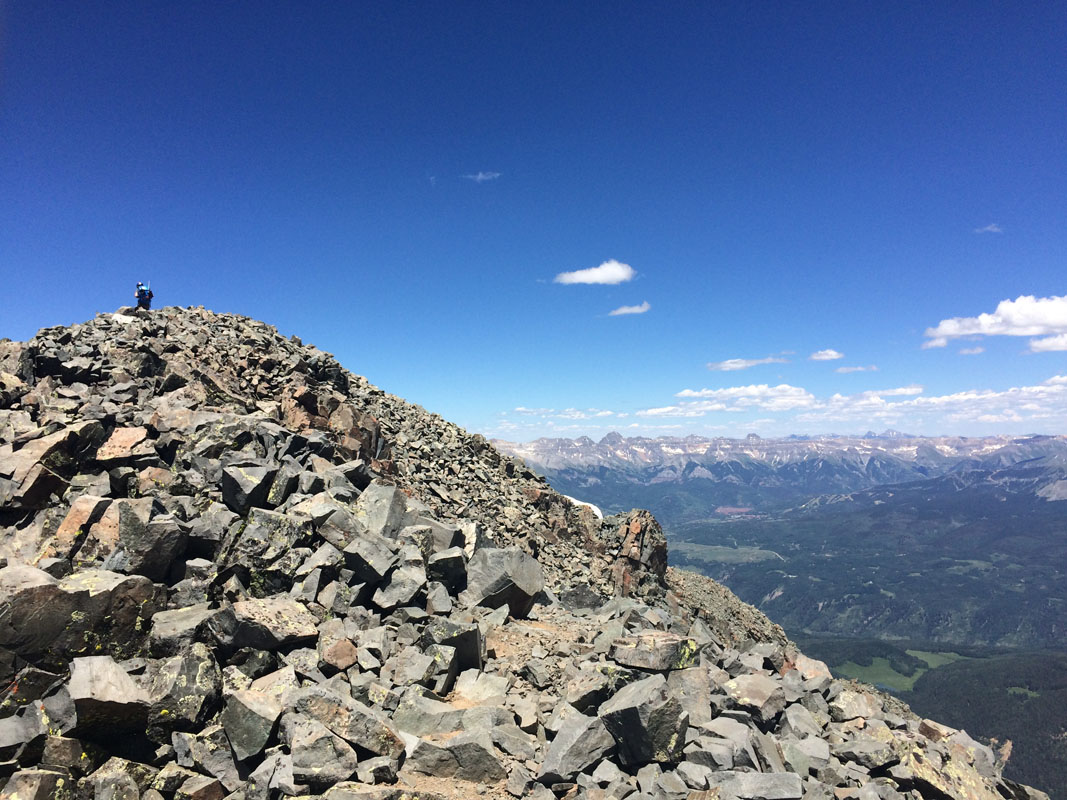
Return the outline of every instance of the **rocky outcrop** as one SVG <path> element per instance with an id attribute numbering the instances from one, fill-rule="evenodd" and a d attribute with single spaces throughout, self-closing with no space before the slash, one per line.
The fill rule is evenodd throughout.
<path id="1" fill-rule="evenodd" d="M 616 798 L 984 798 L 1041 796 L 1003 780 L 993 752 L 960 732 L 917 719 L 872 691 L 834 680 L 823 665 L 799 654 L 778 628 L 713 583 L 667 569 L 663 532 L 646 511 L 599 520 L 485 442 L 347 373 L 328 355 L 251 320 L 194 309 L 104 314 L 81 326 L 45 330 L 27 344 L 0 346 L 0 651 L 0 772 L 4 798 L 355 798 L 504 796 Z"/>

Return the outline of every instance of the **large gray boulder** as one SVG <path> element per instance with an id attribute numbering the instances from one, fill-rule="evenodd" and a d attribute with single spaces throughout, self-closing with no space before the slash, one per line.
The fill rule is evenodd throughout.
<path id="1" fill-rule="evenodd" d="M 460 597 L 460 601 L 467 605 L 479 605 L 496 608 L 506 605 L 513 618 L 524 618 L 533 606 L 535 598 L 545 587 L 544 574 L 538 561 L 518 548 L 482 548 L 477 551 L 467 566 L 467 587 Z"/>
<path id="2" fill-rule="evenodd" d="M 666 678 L 658 674 L 625 686 L 599 708 L 598 715 L 617 743 L 620 762 L 631 767 L 653 762 L 663 763 L 680 761 L 683 757 L 689 720 L 679 700 L 668 693 Z"/>
<path id="3" fill-rule="evenodd" d="M 67 688 L 77 710 L 79 731 L 96 735 L 143 730 L 146 722 L 148 709 L 148 697 L 139 685 L 109 656 L 93 656 L 74 659 L 71 664 L 71 678 Z"/>
<path id="4" fill-rule="evenodd" d="M 287 597 L 277 596 L 268 598 L 239 601 L 218 611 L 209 618 L 206 623 L 208 629 L 224 652 L 230 652 L 246 647 L 257 649 L 291 649 L 299 646 L 313 643 L 318 635 L 317 622 L 304 605 Z"/>
<path id="5" fill-rule="evenodd" d="M 576 776 L 597 764 L 615 748 L 615 739 L 600 718 L 576 713 L 567 717 L 549 745 L 537 776 L 537 780 L 547 785 L 573 780 Z"/>

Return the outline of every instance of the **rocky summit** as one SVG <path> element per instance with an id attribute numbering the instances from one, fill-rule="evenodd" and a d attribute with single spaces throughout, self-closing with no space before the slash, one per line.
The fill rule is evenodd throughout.
<path id="1" fill-rule="evenodd" d="M 0 762 L 6 799 L 264 800 L 294 796 L 332 800 L 489 797 L 768 800 L 814 799 L 1035 800 L 1047 795 L 1001 778 L 1004 756 L 960 731 L 914 716 L 906 707 L 868 687 L 834 679 L 822 663 L 803 656 L 776 625 L 707 578 L 667 568 L 666 542 L 654 518 L 642 510 L 601 520 L 486 442 L 342 369 L 332 356 L 253 320 L 194 308 L 101 314 L 85 324 L 41 330 L 29 343 L 0 342 Z"/>

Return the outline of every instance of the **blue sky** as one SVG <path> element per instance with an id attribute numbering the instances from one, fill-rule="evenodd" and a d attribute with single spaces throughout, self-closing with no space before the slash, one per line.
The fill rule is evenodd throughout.
<path id="1" fill-rule="evenodd" d="M 1067 6 L 1061 3 L 365 3 L 63 2 L 18 0 L 0 5 L 0 336 L 25 340 L 41 327 L 79 322 L 129 302 L 136 280 L 151 281 L 159 305 L 195 305 L 257 317 L 333 353 L 353 372 L 472 430 L 517 441 L 544 435 L 814 433 L 896 429 L 919 433 L 1067 433 L 1067 146 Z"/>

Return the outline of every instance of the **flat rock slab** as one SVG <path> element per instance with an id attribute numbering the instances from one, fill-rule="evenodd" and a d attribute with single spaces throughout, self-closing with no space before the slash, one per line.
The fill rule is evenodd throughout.
<path id="1" fill-rule="evenodd" d="M 302 690 L 294 695 L 291 701 L 294 709 L 318 721 L 346 741 L 368 750 L 376 755 L 397 758 L 404 752 L 404 744 L 396 727 L 380 713 L 350 697 L 343 697 L 324 688 L 315 686 Z"/>
<path id="2" fill-rule="evenodd" d="M 876 697 L 867 693 L 859 692 L 849 689 L 843 689 L 829 703 L 830 714 L 834 721 L 842 722 L 858 718 L 870 718 L 881 712 L 882 708 L 881 703 Z"/>
<path id="3" fill-rule="evenodd" d="M 207 622 L 208 629 L 222 648 L 232 651 L 245 647 L 256 649 L 289 649 L 314 642 L 318 636 L 317 621 L 304 605 L 286 596 L 240 601 L 216 612 Z"/>
<path id="4" fill-rule="evenodd" d="M 803 796 L 803 785 L 800 776 L 794 773 L 759 773 L 725 771 L 715 772 L 708 776 L 709 789 L 718 789 L 721 798 L 744 798 L 744 800 L 800 800 Z"/>
<path id="5" fill-rule="evenodd" d="M 694 666 L 698 660 L 699 648 L 695 640 L 665 631 L 653 630 L 618 638 L 612 644 L 608 656 L 621 665 L 652 671 L 662 671 L 686 669 Z"/>
<path id="6" fill-rule="evenodd" d="M 771 720 L 785 708 L 786 701 L 785 694 L 780 682 L 762 673 L 756 673 L 739 676 L 726 682 L 723 687 L 727 694 L 736 705 L 754 712 L 763 721 Z"/>
<path id="7" fill-rule="evenodd" d="M 127 460 L 143 453 L 137 452 L 138 446 L 147 439 L 148 433 L 146 427 L 121 427 L 115 429 L 101 447 L 97 451 L 95 459 L 109 467 L 120 461 Z"/>
<path id="8" fill-rule="evenodd" d="M 411 741 L 407 749 L 408 754 L 404 764 L 405 768 L 429 775 L 478 783 L 494 783 L 506 779 L 507 773 L 494 751 L 493 747 L 484 737 L 470 733 L 464 733 L 437 743 L 418 738 Z"/>

